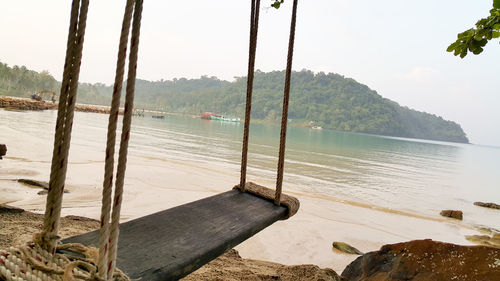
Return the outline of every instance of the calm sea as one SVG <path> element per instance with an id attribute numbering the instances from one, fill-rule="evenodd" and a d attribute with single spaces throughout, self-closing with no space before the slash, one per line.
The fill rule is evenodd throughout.
<path id="1" fill-rule="evenodd" d="M 464 211 L 464 223 L 477 227 L 484 226 L 500 229 L 500 211 L 482 208 L 472 205 L 476 201 L 496 202 L 500 205 L 500 148 L 476 145 L 394 138 L 296 127 L 290 127 L 288 131 L 284 188 L 290 187 L 306 192 L 352 202 L 357 202 L 375 207 L 438 218 L 441 209 L 458 209 Z M 243 124 L 201 120 L 197 118 L 170 116 L 163 120 L 147 117 L 134 117 L 130 151 L 135 154 L 181 161 L 192 161 L 215 165 L 239 174 L 239 165 Z M 276 178 L 276 170 L 280 127 L 268 124 L 251 124 L 249 171 L 250 177 L 272 181 Z M 31 112 L 13 112 L 0 110 L 0 122 L 5 126 L 20 133 L 47 138 L 52 138 L 56 115 L 55 111 Z M 107 124 L 107 115 L 77 112 L 74 127 L 85 132 L 72 140 L 91 147 L 101 147 Z"/>

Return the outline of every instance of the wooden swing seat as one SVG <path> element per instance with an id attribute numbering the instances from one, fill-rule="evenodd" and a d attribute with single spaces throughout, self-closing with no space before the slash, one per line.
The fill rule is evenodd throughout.
<path id="1" fill-rule="evenodd" d="M 131 279 L 152 280 L 177 280 L 194 271 L 245 240 L 277 221 L 288 217 L 288 209 L 283 206 L 278 206 L 269 200 L 234 189 L 233 190 L 133 220 L 120 225 L 120 236 L 118 247 L 117 267 L 124 271 Z M 63 243 L 79 243 L 89 246 L 98 247 L 99 231 L 95 231 L 65 239 Z"/>

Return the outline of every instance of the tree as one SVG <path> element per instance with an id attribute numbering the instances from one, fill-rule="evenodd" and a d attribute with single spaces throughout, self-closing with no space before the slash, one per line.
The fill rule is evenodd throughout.
<path id="1" fill-rule="evenodd" d="M 500 0 L 493 0 L 493 9 L 490 10 L 490 16 L 480 20 L 476 23 L 476 28 L 472 28 L 468 30 L 458 34 L 456 41 L 450 45 L 447 49 L 448 52 L 454 52 L 454 55 L 463 58 L 467 55 L 469 51 L 476 55 L 480 54 L 483 50 L 484 46 L 492 39 L 500 37 Z"/>

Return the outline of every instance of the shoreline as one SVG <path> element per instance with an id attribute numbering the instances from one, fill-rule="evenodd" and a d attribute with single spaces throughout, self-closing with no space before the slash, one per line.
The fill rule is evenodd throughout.
<path id="1" fill-rule="evenodd" d="M 4 96 L 0 96 L 0 108 L 4 108 L 7 110 L 58 110 L 58 103 L 51 103 L 47 101 L 37 101 L 27 98 Z M 75 104 L 75 111 L 84 112 L 88 112 L 104 114 L 109 114 L 110 110 L 109 106 L 102 105 L 80 104 Z M 348 133 L 366 135 L 381 137 L 414 141 L 430 141 L 438 143 L 446 141 L 439 140 L 414 138 L 386 135 L 381 135 L 359 132 L 335 131 L 341 133 Z M 318 127 L 311 123 L 305 122 L 290 122 L 289 126 L 293 127 L 308 128 L 312 130 L 329 130 L 336 131 L 331 129 Z M 185 116 L 193 118 L 198 118 L 201 116 L 188 113 L 170 112 L 151 110 L 143 110 L 149 113 L 158 114 L 180 116 Z M 251 123 L 260 124 L 270 124 L 279 125 L 280 121 L 273 120 L 259 119 L 253 118 Z M 473 144 L 469 142 L 449 141 L 452 143 L 457 144 Z M 120 108 L 119 114 L 123 115 L 123 108 Z"/>
<path id="2" fill-rule="evenodd" d="M 299 191 L 286 192 L 299 198 L 302 206 L 297 215 L 286 221 L 279 221 L 235 248 L 243 258 L 268 261 L 287 265 L 300 264 L 314 264 L 322 268 L 331 268 L 339 273 L 358 256 L 340 252 L 330 247 L 333 241 L 345 241 L 365 253 L 379 249 L 382 245 L 406 241 L 431 238 L 435 240 L 449 242 L 462 245 L 474 245 L 465 239 L 466 235 L 477 234 L 476 230 L 466 227 L 459 222 L 444 218 L 432 218 L 407 216 L 403 213 L 396 213 L 386 210 L 378 210 L 367 206 L 352 204 L 323 196 L 309 196 Z M 138 178 L 133 177 L 126 183 L 122 214 L 122 222 L 225 191 L 223 185 L 216 188 L 201 188 L 194 185 L 190 190 L 174 188 L 168 189 L 151 186 L 149 192 L 142 192 L 132 187 Z M 65 195 L 62 215 L 75 215 L 98 219 L 100 211 L 100 188 L 94 187 L 90 189 L 70 180 L 66 186 L 70 193 Z M 8 204 L 38 213 L 44 213 L 45 196 L 37 195 L 38 190 L 12 181 L 14 174 L 7 179 L 0 174 L 0 191 L 12 194 Z M 189 170 L 197 177 L 202 171 L 198 166 L 190 166 Z M 171 169 L 177 164 L 170 164 L 165 167 Z M 208 181 L 215 180 L 210 175 Z M 136 169 L 133 164 L 129 169 Z M 190 173 L 184 169 L 182 173 Z M 391 229 L 388 225 L 395 225 Z"/>

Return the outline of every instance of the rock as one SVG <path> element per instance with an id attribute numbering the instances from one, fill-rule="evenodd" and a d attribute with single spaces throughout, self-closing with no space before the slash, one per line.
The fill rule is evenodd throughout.
<path id="1" fill-rule="evenodd" d="M 385 245 L 378 251 L 368 253 L 358 258 L 345 268 L 341 276 L 350 281 L 398 281 L 402 280 L 415 281 L 458 280 L 500 280 L 500 249 L 481 246 L 463 246 L 429 240 L 417 240 L 397 244 Z"/>
<path id="2" fill-rule="evenodd" d="M 18 179 L 17 181 L 20 183 L 22 183 L 31 187 L 36 187 L 43 188 L 44 190 L 37 193 L 39 195 L 45 195 L 49 193 L 43 191 L 48 191 L 49 187 L 49 183 L 47 182 L 35 180 L 27 179 Z M 64 188 L 64 193 L 69 193 L 69 190 L 65 189 Z"/>
<path id="3" fill-rule="evenodd" d="M 440 214 L 441 216 L 448 217 L 460 220 L 464 219 L 463 218 L 463 212 L 458 210 L 444 210 L 440 212 Z"/>
<path id="4" fill-rule="evenodd" d="M 493 234 L 492 236 L 486 235 L 474 235 L 466 236 L 467 240 L 476 244 L 481 245 L 492 247 L 500 249 L 500 234 Z"/>
<path id="5" fill-rule="evenodd" d="M 474 202 L 474 205 L 483 207 L 495 209 L 499 209 L 500 211 L 500 205 L 493 203 L 476 202 Z"/>
<path id="6" fill-rule="evenodd" d="M 337 249 L 342 252 L 352 254 L 363 255 L 363 253 L 357 249 L 346 243 L 342 242 L 333 242 L 332 244 L 333 248 Z"/>
<path id="7" fill-rule="evenodd" d="M 0 204 L 0 213 L 20 213 L 24 212 L 24 210 L 20 208 L 15 207 L 4 204 Z"/>
<path id="8" fill-rule="evenodd" d="M 23 184 L 32 186 L 36 187 L 40 187 L 46 190 L 48 190 L 49 186 L 50 185 L 46 182 L 36 180 L 26 179 L 18 179 L 18 182 Z"/>
<path id="9" fill-rule="evenodd" d="M 4 144 L 0 144 L 0 159 L 2 159 L 2 157 L 6 155 L 7 150 L 7 146 Z"/>

